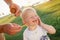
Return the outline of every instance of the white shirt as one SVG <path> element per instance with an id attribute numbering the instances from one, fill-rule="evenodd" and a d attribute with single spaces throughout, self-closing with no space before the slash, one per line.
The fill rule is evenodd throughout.
<path id="1" fill-rule="evenodd" d="M 0 18 L 10 14 L 10 10 L 8 5 L 6 4 L 4 0 L 0 0 Z"/>
<path id="2" fill-rule="evenodd" d="M 23 40 L 50 40 L 48 36 L 47 35 L 47 31 L 41 27 L 40 26 L 36 26 L 38 27 L 33 31 L 29 31 L 27 27 L 23 34 Z"/>

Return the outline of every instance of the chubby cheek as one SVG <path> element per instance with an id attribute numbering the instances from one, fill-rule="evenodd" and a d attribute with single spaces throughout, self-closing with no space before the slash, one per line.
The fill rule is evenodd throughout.
<path id="1" fill-rule="evenodd" d="M 36 25 L 37 21 L 38 20 L 30 19 L 28 23 L 31 25 Z"/>
<path id="2" fill-rule="evenodd" d="M 37 25 L 39 23 L 38 19 L 29 19 L 25 22 L 26 24 L 27 25 Z"/>
<path id="3" fill-rule="evenodd" d="M 33 24 L 32 20 L 26 20 L 28 21 L 24 21 L 23 23 L 28 26 L 32 25 Z"/>
<path id="4" fill-rule="evenodd" d="M 34 23 L 32 18 L 31 20 L 30 18 L 29 23 L 32 24 Z"/>

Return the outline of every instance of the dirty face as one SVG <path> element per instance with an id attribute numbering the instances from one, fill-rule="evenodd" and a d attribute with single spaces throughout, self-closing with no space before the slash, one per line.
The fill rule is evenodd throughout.
<path id="1" fill-rule="evenodd" d="M 38 24 L 38 17 L 39 19 L 38 15 L 35 15 L 37 14 L 33 11 L 31 10 L 26 10 L 23 15 L 22 18 L 23 16 L 23 20 L 24 24 L 26 24 L 28 26 L 33 26 Z"/>

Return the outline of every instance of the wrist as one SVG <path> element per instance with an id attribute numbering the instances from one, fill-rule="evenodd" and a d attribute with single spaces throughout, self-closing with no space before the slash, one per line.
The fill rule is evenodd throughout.
<path id="1" fill-rule="evenodd" d="M 41 22 L 41 26 L 44 27 L 45 24 Z"/>
<path id="2" fill-rule="evenodd" d="M 14 3 L 12 1 L 11 3 L 7 3 L 8 5 L 9 6 Z"/>

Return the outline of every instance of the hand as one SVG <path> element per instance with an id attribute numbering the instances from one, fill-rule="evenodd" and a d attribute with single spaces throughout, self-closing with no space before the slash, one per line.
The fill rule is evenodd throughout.
<path id="1" fill-rule="evenodd" d="M 43 23 L 40 18 L 40 17 L 37 18 L 38 22 L 38 25 L 42 26 L 43 24 Z"/>
<path id="2" fill-rule="evenodd" d="M 20 8 L 17 4 L 11 3 L 9 7 L 10 8 L 10 12 L 14 14 L 16 16 L 20 16 L 21 13 L 21 9 Z"/>
<path id="3" fill-rule="evenodd" d="M 13 23 L 9 23 L 11 24 L 7 24 L 3 25 L 3 32 L 9 34 L 9 35 L 13 35 L 21 31 L 22 29 L 20 25 Z"/>

